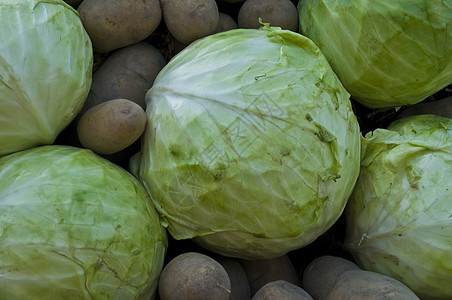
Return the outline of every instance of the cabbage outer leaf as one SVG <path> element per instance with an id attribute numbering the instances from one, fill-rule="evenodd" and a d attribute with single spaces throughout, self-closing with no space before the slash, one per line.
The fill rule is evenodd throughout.
<path id="1" fill-rule="evenodd" d="M 167 245 L 166 231 L 160 224 L 159 217 L 151 203 L 148 194 L 139 181 L 126 171 L 99 157 L 89 150 L 63 146 L 49 145 L 26 150 L 5 156 L 0 161 L 0 300 L 19 299 L 151 299 L 155 295 Z"/>
<path id="2" fill-rule="evenodd" d="M 385 274 L 403 282 L 423 299 L 450 299 L 452 292 L 451 282 L 452 278 L 452 179 L 452 120 L 432 115 L 422 115 L 403 118 L 393 123 L 386 129 L 378 129 L 366 135 L 363 145 L 363 150 L 360 175 L 346 209 L 347 231 L 345 245 L 363 268 Z"/>
<path id="3" fill-rule="evenodd" d="M 301 0 L 299 4 L 300 32 L 314 41 L 324 54 L 341 81 L 352 97 L 364 105 L 372 108 L 397 106 L 414 104 L 421 101 L 452 83 L 452 12 L 452 5 L 451 1 L 433 0 L 417 0 L 413 1 L 397 0 Z"/>
<path id="4" fill-rule="evenodd" d="M 171 60 L 159 74 L 146 96 L 148 121 L 140 153 L 131 160 L 131 171 L 144 182 L 157 209 L 162 215 L 171 235 L 177 239 L 193 239 L 207 249 L 229 256 L 247 258 L 272 258 L 308 244 L 329 228 L 341 214 L 359 172 L 360 136 L 359 127 L 347 93 L 316 46 L 300 34 L 267 26 L 260 29 L 239 29 L 209 36 L 193 43 Z"/>
<path id="5" fill-rule="evenodd" d="M 83 27 L 77 11 L 63 1 L 57 0 L 1 0 L 0 5 L 0 121 L 0 156 L 35 146 L 53 143 L 57 135 L 73 120 L 85 101 L 91 84 L 93 57 L 91 42 Z"/>

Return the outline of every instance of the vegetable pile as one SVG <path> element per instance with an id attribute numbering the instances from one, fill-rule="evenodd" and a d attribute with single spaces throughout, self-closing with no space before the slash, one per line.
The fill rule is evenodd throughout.
<path id="1" fill-rule="evenodd" d="M 394 1 L 344 0 L 118 0 L 0 0 L 0 237 L 0 299 L 240 299 L 452 299 L 452 263 L 452 119 L 452 56 L 451 39 L 452 4 L 437 0 Z"/>

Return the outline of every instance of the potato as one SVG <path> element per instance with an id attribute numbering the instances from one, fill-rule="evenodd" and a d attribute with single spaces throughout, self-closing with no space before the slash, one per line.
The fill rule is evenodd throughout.
<path id="1" fill-rule="evenodd" d="M 333 288 L 337 281 L 337 280 L 342 273 L 348 270 L 360 270 L 360 267 L 354 263 L 344 258 L 334 256 L 324 255 L 313 260 L 304 270 L 302 278 L 303 287 L 310 295 L 316 299 L 326 299 L 328 292 Z"/>
<path id="2" fill-rule="evenodd" d="M 370 300 L 387 300 L 391 299 L 396 300 L 417 300 L 420 298 L 405 285 L 399 281 L 388 276 L 374 272 L 363 270 L 348 270 L 341 274 L 335 285 L 330 291 L 325 299 L 338 300 L 359 300 L 363 299 Z"/>
<path id="3" fill-rule="evenodd" d="M 135 142 L 141 136 L 144 131 L 146 123 L 146 113 L 138 104 L 126 99 L 114 99 L 95 106 L 91 108 L 82 115 L 77 124 L 77 133 L 81 144 L 86 148 L 90 149 L 99 154 L 108 154 L 115 153 L 126 148 Z"/>
<path id="4" fill-rule="evenodd" d="M 251 300 L 279 300 L 283 299 L 288 300 L 313 300 L 313 298 L 304 290 L 300 287 L 283 280 L 279 280 L 277 281 L 269 282 L 259 289 L 256 293 Z"/>
<path id="5" fill-rule="evenodd" d="M 315 259 L 308 265 L 303 274 L 303 287 L 314 299 L 335 300 L 359 300 L 363 299 L 370 300 L 396 299 L 405 300 L 415 300 L 419 299 L 411 290 L 402 283 L 395 279 L 379 273 L 363 270 L 359 268 L 356 264 L 343 258 L 332 256 L 322 256 Z"/>
<path id="6" fill-rule="evenodd" d="M 142 41 L 154 32 L 160 23 L 162 18 L 162 13 L 159 0 L 144 0 L 140 1 L 130 0 L 84 0 L 78 7 L 78 11 L 82 22 L 92 42 L 93 46 L 95 52 L 104 53 Z"/>
<path id="7" fill-rule="evenodd" d="M 244 270 L 242 265 L 235 259 L 230 259 L 224 258 L 217 261 L 224 267 L 228 274 L 231 282 L 231 292 L 229 300 L 249 300 L 251 297 L 251 291 L 247 276 Z"/>
<path id="8" fill-rule="evenodd" d="M 158 289 L 161 300 L 208 300 L 212 299 L 219 300 L 228 300 L 231 293 L 231 282 L 227 272 L 222 265 L 212 258 L 204 254 L 196 252 L 187 252 L 179 255 L 172 259 L 162 270 L 160 277 Z"/>
<path id="9" fill-rule="evenodd" d="M 276 258 L 265 260 L 242 260 L 241 262 L 245 271 L 246 272 L 251 289 L 251 294 L 254 295 L 261 287 L 270 282 L 278 280 L 284 280 L 297 286 L 301 286 L 301 281 L 291 261 L 287 255 L 284 255 Z"/>
<path id="10" fill-rule="evenodd" d="M 93 76 L 91 87 L 89 94 L 82 109 L 81 114 L 96 105 L 108 100 L 120 98 L 127 99 L 136 103 L 145 109 L 145 94 L 151 87 L 157 75 L 166 63 L 161 53 L 153 46 L 144 42 L 140 42 L 115 51 L 103 62 Z"/>
<path id="11" fill-rule="evenodd" d="M 219 11 L 215 0 L 160 0 L 163 14 L 164 21 L 168 30 L 173 36 L 175 39 L 184 44 L 189 44 L 195 40 L 208 35 L 215 33 L 218 25 L 219 17 Z"/>
<path id="12" fill-rule="evenodd" d="M 232 29 L 236 29 L 239 27 L 238 26 L 234 19 L 230 16 L 224 13 L 219 12 L 219 20 L 217 28 L 215 32 L 217 33 L 227 31 Z"/>
<path id="13" fill-rule="evenodd" d="M 298 11 L 294 4 L 289 0 L 246 0 L 241 7 L 238 14 L 238 28 L 258 28 L 262 26 L 259 21 L 260 17 L 264 23 L 270 23 L 270 26 L 280 27 L 283 29 L 291 30 L 297 32 L 298 28 Z"/>

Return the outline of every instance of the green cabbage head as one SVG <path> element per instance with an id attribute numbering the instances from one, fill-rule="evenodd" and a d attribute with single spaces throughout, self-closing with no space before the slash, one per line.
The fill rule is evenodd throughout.
<path id="1" fill-rule="evenodd" d="M 91 85 L 93 57 L 91 43 L 83 27 L 76 10 L 61 0 L 0 0 L 0 152 L 0 156 L 35 146 L 53 143 L 57 135 L 71 122 L 83 105 Z"/>
<path id="2" fill-rule="evenodd" d="M 314 0 L 300 0 L 299 5 L 300 31 L 315 42 L 324 54 L 341 81 L 352 97 L 364 105 L 371 108 L 388 107 L 413 104 L 421 101 L 448 85 L 452 83 L 452 10 L 451 1 L 433 0 Z"/>
<path id="3" fill-rule="evenodd" d="M 347 230 L 345 245 L 355 258 L 359 265 L 366 269 L 388 275 L 403 282 L 423 299 L 451 299 L 452 293 L 452 197 L 452 120 L 432 115 L 421 115 L 404 118 L 394 122 L 386 129 L 379 129 L 367 134 L 364 140 L 360 176 L 345 211 Z"/>
<path id="4" fill-rule="evenodd" d="M 47 145 L 21 151 L 0 158 L 0 299 L 75 299 L 150 299 L 155 295 L 167 245 L 166 231 L 160 224 L 159 217 L 152 204 L 146 191 L 140 182 L 128 172 L 88 150 L 65 146 Z"/>
<path id="5" fill-rule="evenodd" d="M 146 95 L 148 121 L 140 153 L 131 160 L 131 171 L 144 182 L 157 209 L 161 213 L 172 236 L 177 239 L 191 239 L 208 249 L 227 256 L 247 258 L 272 258 L 308 244 L 329 228 L 341 214 L 359 172 L 360 138 L 359 127 L 347 93 L 314 43 L 300 34 L 267 26 L 260 29 L 238 29 L 206 37 L 191 44 L 170 61 L 158 75 L 153 86 Z"/>

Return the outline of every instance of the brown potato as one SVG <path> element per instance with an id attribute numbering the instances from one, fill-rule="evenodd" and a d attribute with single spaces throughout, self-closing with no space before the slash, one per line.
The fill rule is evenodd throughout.
<path id="1" fill-rule="evenodd" d="M 212 299 L 219 300 L 228 300 L 231 293 L 231 283 L 228 274 L 222 265 L 212 258 L 203 254 L 195 252 L 187 252 L 174 257 L 163 269 L 160 278 L 158 287 L 159 295 L 162 300 L 208 300 Z"/>
<path id="2" fill-rule="evenodd" d="M 306 267 L 303 273 L 303 287 L 310 295 L 316 299 L 326 299 L 328 293 L 333 288 L 341 274 L 346 271 L 360 269 L 360 267 L 351 261 L 340 257 L 325 255 L 316 258 Z"/>
<path id="3" fill-rule="evenodd" d="M 256 29 L 262 26 L 259 21 L 260 17 L 264 23 L 270 23 L 270 26 L 279 27 L 297 32 L 298 28 L 298 11 L 294 4 L 289 0 L 246 0 L 241 7 L 238 14 L 238 24 L 239 28 L 252 28 Z"/>
<path id="4" fill-rule="evenodd" d="M 162 13 L 159 0 L 144 0 L 140 1 L 130 0 L 113 0 L 109 1 L 97 0 L 84 0 L 78 7 L 78 11 L 82 22 L 91 40 L 95 52 L 104 53 L 142 41 L 154 32 L 160 23 L 162 18 Z"/>
<path id="5" fill-rule="evenodd" d="M 270 282 L 280 280 L 284 280 L 297 286 L 301 286 L 301 281 L 292 263 L 287 255 L 284 255 L 276 258 L 265 260 L 242 260 L 241 262 L 247 275 L 251 290 L 251 294 L 254 295 L 261 287 Z"/>
<path id="6" fill-rule="evenodd" d="M 218 261 L 224 267 L 228 274 L 231 281 L 231 292 L 229 300 L 249 300 L 251 297 L 251 291 L 247 276 L 244 270 L 242 265 L 235 259 L 231 259 L 225 258 Z"/>
<path id="7" fill-rule="evenodd" d="M 115 153 L 124 149 L 138 140 L 144 131 L 146 123 L 146 113 L 138 104 L 126 99 L 114 99 L 100 104 L 93 107 L 84 113 L 79 120 L 77 124 L 77 132 L 79 140 L 83 147 L 90 149 L 99 154 L 108 154 Z"/>
<path id="8" fill-rule="evenodd" d="M 359 266 L 354 263 L 343 258 L 332 256 L 323 256 L 317 258 L 310 263 L 303 273 L 303 287 L 314 299 L 335 300 L 359 300 L 363 299 L 374 300 L 394 299 L 395 300 L 417 300 L 419 299 L 409 288 L 399 281 L 388 276 L 374 272 L 362 270 Z"/>
<path id="9" fill-rule="evenodd" d="M 144 42 L 140 42 L 115 51 L 101 64 L 99 68 L 93 75 L 91 89 L 83 107 L 81 113 L 96 105 L 108 100 L 122 98 L 127 99 L 136 103 L 145 109 L 145 94 L 151 87 L 156 77 L 165 64 L 165 61 L 161 53 L 153 46 Z"/>
<path id="10" fill-rule="evenodd" d="M 219 20 L 218 25 L 216 30 L 216 34 L 217 33 L 239 28 L 238 27 L 238 26 L 234 19 L 230 16 L 224 13 L 219 13 Z"/>
<path id="11" fill-rule="evenodd" d="M 251 300 L 279 300 L 283 299 L 286 300 L 314 300 L 305 290 L 298 286 L 283 280 L 279 280 L 277 281 L 269 282 L 259 289 L 256 293 Z"/>
<path id="12" fill-rule="evenodd" d="M 218 25 L 219 17 L 219 11 L 215 0 L 160 0 L 161 4 L 164 21 L 168 30 L 174 37 L 177 40 L 184 44 L 189 44 L 195 40 L 206 36 L 215 33 Z"/>
<path id="13" fill-rule="evenodd" d="M 397 280 L 388 276 L 374 272 L 362 270 L 348 270 L 341 274 L 334 287 L 330 291 L 325 299 L 338 300 L 359 300 L 363 299 L 370 300 L 419 300 L 420 298 L 404 284 Z"/>

